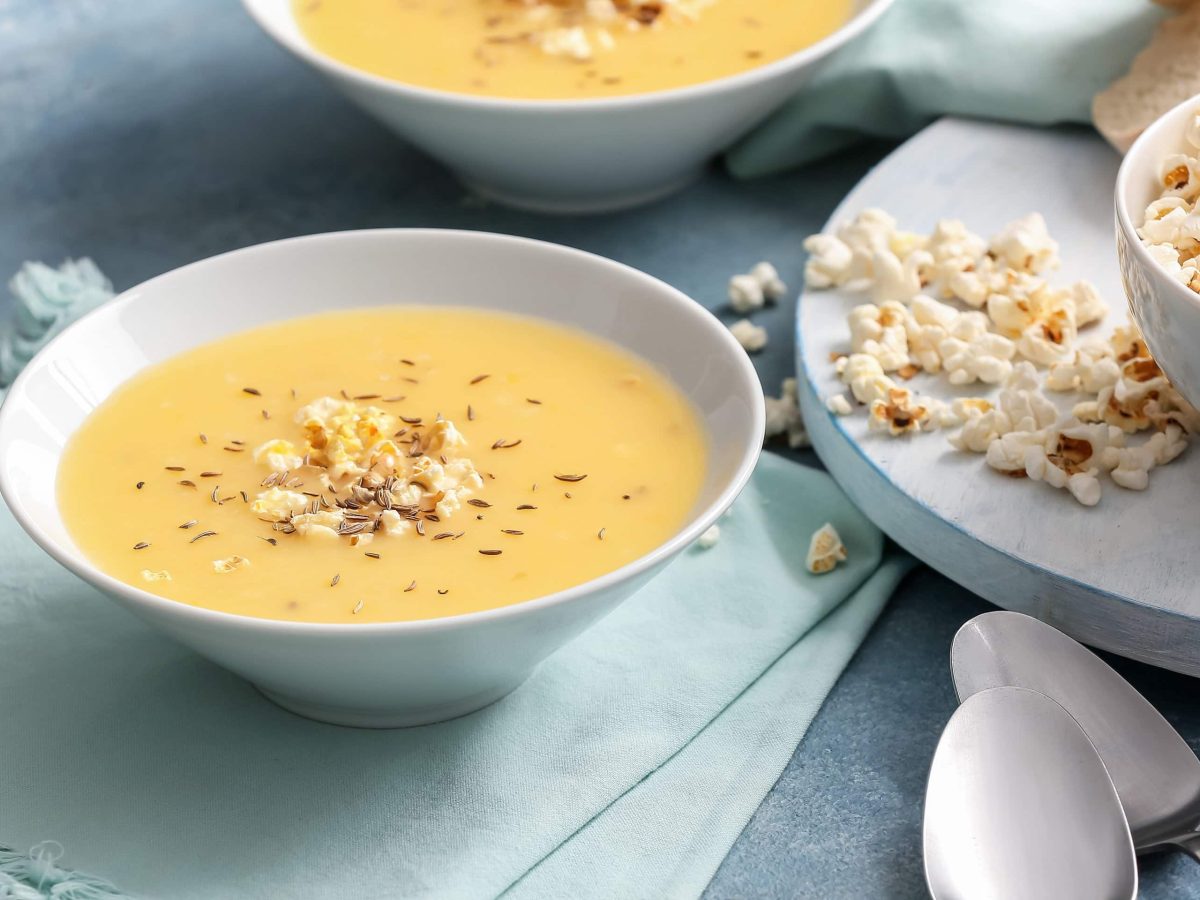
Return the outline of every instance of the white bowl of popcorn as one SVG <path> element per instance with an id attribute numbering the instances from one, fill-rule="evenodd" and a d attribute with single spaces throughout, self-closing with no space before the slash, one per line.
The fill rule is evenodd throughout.
<path id="1" fill-rule="evenodd" d="M 313 48 L 296 21 L 292 0 L 242 0 L 249 13 L 272 38 L 333 83 L 351 101 L 452 170 L 471 190 L 501 203 L 540 211 L 563 213 L 597 212 L 640 205 L 671 193 L 691 183 L 717 153 L 723 151 L 803 87 L 821 62 L 876 21 L 893 0 L 856 0 L 851 17 L 835 33 L 780 60 L 727 77 L 675 89 L 607 98 L 567 100 L 526 100 L 453 93 L 401 83 L 351 67 Z"/>
<path id="2" fill-rule="evenodd" d="M 1119 265 L 1130 309 L 1154 357 L 1173 384 L 1193 404 L 1200 403 L 1200 295 L 1200 129 L 1200 95 L 1175 107 L 1150 126 L 1130 149 L 1118 173 L 1115 195 Z"/>

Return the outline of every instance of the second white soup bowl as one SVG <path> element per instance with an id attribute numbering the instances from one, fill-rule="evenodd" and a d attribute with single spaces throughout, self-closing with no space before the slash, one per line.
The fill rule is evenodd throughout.
<path id="1" fill-rule="evenodd" d="M 249 13 L 273 39 L 325 77 L 354 103 L 446 165 L 478 193 L 506 204 L 549 212 L 596 212 L 638 205 L 675 191 L 694 179 L 713 156 L 724 150 L 803 87 L 826 58 L 872 24 L 893 0 L 856 0 L 851 18 L 830 36 L 780 60 L 735 75 L 676 89 L 609 98 L 570 100 L 522 100 L 458 94 L 401 83 L 357 70 L 315 49 L 304 36 L 294 16 L 292 0 L 242 0 Z"/>

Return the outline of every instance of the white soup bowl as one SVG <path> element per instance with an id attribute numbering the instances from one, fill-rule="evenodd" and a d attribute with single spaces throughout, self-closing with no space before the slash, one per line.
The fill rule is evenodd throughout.
<path id="1" fill-rule="evenodd" d="M 316 235 L 254 246 L 188 265 L 134 287 L 66 329 L 31 362 L 12 387 L 0 412 L 0 491 L 21 525 L 53 558 L 159 630 L 254 683 L 272 700 L 307 717 L 348 725 L 386 727 L 430 723 L 471 712 L 500 698 L 522 683 L 542 660 L 634 593 L 718 519 L 743 488 L 760 453 L 764 424 L 762 387 L 744 351 L 715 317 L 679 291 L 641 272 L 588 253 L 542 242 L 482 233 L 432 230 L 377 230 Z M 607 339 L 654 364 L 682 390 L 700 413 L 711 446 L 700 498 L 677 534 L 638 560 L 576 587 L 510 606 L 439 619 L 388 623 L 328 624 L 281 621 L 225 613 L 167 599 L 117 580 L 96 568 L 73 543 L 56 502 L 56 475 L 66 441 L 94 408 L 130 377 L 189 348 L 262 324 L 332 310 L 408 303 L 470 306 L 534 316 Z"/>

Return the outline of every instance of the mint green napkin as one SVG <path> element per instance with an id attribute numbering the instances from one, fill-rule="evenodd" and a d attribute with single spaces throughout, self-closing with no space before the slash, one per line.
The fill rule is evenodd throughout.
<path id="1" fill-rule="evenodd" d="M 825 156 L 867 135 L 893 139 L 908 136 L 943 114 L 1042 124 L 1089 121 L 1092 96 L 1126 70 L 1165 12 L 1144 0 L 898 0 L 879 22 L 829 60 L 802 93 L 734 148 L 726 159 L 731 172 L 742 178 L 780 171 Z"/>
<path id="2" fill-rule="evenodd" d="M 698 895 L 787 761 L 828 691 L 910 562 L 883 558 L 883 537 L 822 473 L 767 454 L 712 550 L 691 549 L 654 583 L 548 661 L 514 694 L 479 713 L 436 726 L 396 731 L 353 730 L 306 721 L 270 705 L 251 686 L 150 631 L 43 555 L 0 508 L 0 843 L 19 849 L 50 838 L 66 849 L 56 864 L 102 877 L 134 896 L 188 898 L 494 897 L 670 897 Z M 825 521 L 834 522 L 850 551 L 849 562 L 826 576 L 811 576 L 802 564 L 810 534 Z"/>
<path id="3" fill-rule="evenodd" d="M 114 296 L 112 285 L 90 258 L 67 260 L 57 269 L 38 262 L 26 262 L 9 283 L 14 302 L 7 320 L 0 324 L 0 397 L 34 354 L 68 324 Z"/>

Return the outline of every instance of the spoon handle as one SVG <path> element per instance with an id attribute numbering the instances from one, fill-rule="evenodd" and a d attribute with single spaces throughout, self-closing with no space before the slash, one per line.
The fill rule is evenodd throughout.
<path id="1" fill-rule="evenodd" d="M 1178 841 L 1178 847 L 1185 852 L 1198 862 L 1200 862 L 1200 833 L 1195 833 L 1191 835 L 1183 838 Z"/>

